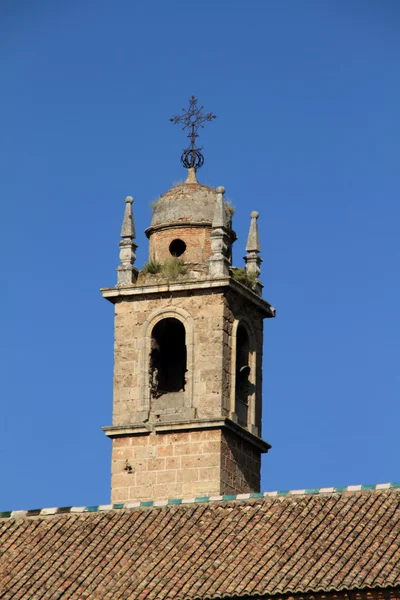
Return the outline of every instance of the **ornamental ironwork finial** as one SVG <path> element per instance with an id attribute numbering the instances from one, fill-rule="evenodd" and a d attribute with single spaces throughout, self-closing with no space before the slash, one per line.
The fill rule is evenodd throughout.
<path id="1" fill-rule="evenodd" d="M 183 150 L 181 157 L 181 162 L 185 168 L 193 168 L 198 169 L 204 164 L 204 155 L 201 153 L 202 147 L 196 147 L 196 138 L 199 137 L 198 130 L 204 127 L 203 122 L 211 121 L 217 117 L 213 113 L 202 114 L 203 106 L 198 107 L 196 98 L 193 95 L 189 100 L 189 110 L 183 109 L 183 114 L 179 116 L 175 116 L 169 120 L 175 124 L 183 124 L 182 130 L 189 129 L 188 137 L 190 141 L 190 144 L 188 148 Z"/>

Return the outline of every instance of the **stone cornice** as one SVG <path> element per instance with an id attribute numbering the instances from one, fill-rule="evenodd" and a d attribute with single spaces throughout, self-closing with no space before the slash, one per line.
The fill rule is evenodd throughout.
<path id="1" fill-rule="evenodd" d="M 182 228 L 186 228 L 190 227 L 195 228 L 202 228 L 211 229 L 212 225 L 211 221 L 191 222 L 193 221 L 176 221 L 178 222 L 165 223 L 148 227 L 145 231 L 145 235 L 149 238 L 151 234 L 155 232 L 173 228 L 173 229 Z"/>
<path id="2" fill-rule="evenodd" d="M 173 433 L 183 431 L 213 429 L 228 429 L 257 448 L 260 452 L 265 453 L 271 448 L 270 444 L 255 435 L 232 421 L 230 418 L 219 418 L 199 419 L 184 421 L 176 421 L 168 423 L 157 423 L 135 424 L 116 426 L 107 426 L 102 428 L 106 435 L 112 439 L 119 437 L 137 435 L 147 435 L 154 431 L 157 434 Z"/>
<path id="3" fill-rule="evenodd" d="M 104 298 L 108 300 L 112 303 L 115 303 L 122 299 L 130 297 L 137 298 L 142 296 L 157 295 L 161 293 L 177 293 L 189 291 L 194 292 L 207 290 L 214 291 L 218 289 L 230 288 L 247 300 L 251 301 L 264 315 L 267 318 L 275 316 L 275 309 L 265 300 L 261 298 L 250 289 L 230 277 L 223 277 L 219 278 L 210 278 L 198 280 L 161 282 L 153 284 L 136 285 L 107 288 L 101 288 L 101 292 Z"/>

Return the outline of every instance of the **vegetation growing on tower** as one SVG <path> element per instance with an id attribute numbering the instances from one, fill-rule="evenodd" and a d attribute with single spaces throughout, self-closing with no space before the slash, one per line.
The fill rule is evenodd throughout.
<path id="1" fill-rule="evenodd" d="M 238 268 L 232 267 L 230 273 L 233 279 L 238 282 L 253 290 L 254 290 L 257 282 L 257 278 L 255 273 L 247 273 L 245 268 Z"/>
<path id="2" fill-rule="evenodd" d="M 146 263 L 140 273 L 143 276 L 157 276 L 169 281 L 178 279 L 179 277 L 188 274 L 188 267 L 185 265 L 183 260 L 175 257 L 172 258 L 167 260 L 163 263 L 151 260 Z"/>

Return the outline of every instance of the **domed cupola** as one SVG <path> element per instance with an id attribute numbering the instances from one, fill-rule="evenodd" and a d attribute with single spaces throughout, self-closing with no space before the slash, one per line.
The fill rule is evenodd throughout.
<path id="1" fill-rule="evenodd" d="M 180 257 L 186 264 L 190 265 L 191 271 L 200 271 L 207 270 L 208 261 L 212 253 L 211 248 L 211 236 L 212 226 L 218 194 L 216 189 L 200 184 L 196 178 L 196 172 L 194 168 L 189 168 L 186 181 L 173 187 L 162 195 L 154 204 L 151 226 L 146 230 L 146 234 L 150 241 L 149 256 L 151 261 L 162 263 L 172 257 Z M 224 202 L 227 226 L 231 243 L 235 242 L 236 236 L 232 228 L 232 209 L 228 203 Z"/>

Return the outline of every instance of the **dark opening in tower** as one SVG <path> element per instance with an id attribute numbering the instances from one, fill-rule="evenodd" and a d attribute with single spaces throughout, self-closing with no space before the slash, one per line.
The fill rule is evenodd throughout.
<path id="1" fill-rule="evenodd" d="M 174 318 L 167 318 L 158 322 L 153 329 L 152 333 L 150 363 L 150 383 L 152 395 L 156 397 L 166 393 L 184 391 L 187 366 L 185 331 L 184 325 L 178 320 Z"/>
<path id="2" fill-rule="evenodd" d="M 248 333 L 244 326 L 239 324 L 237 331 L 236 350 L 236 387 L 235 410 L 239 424 L 246 427 L 248 424 L 248 416 L 250 388 L 250 383 L 249 379 L 250 373 L 250 345 Z"/>

